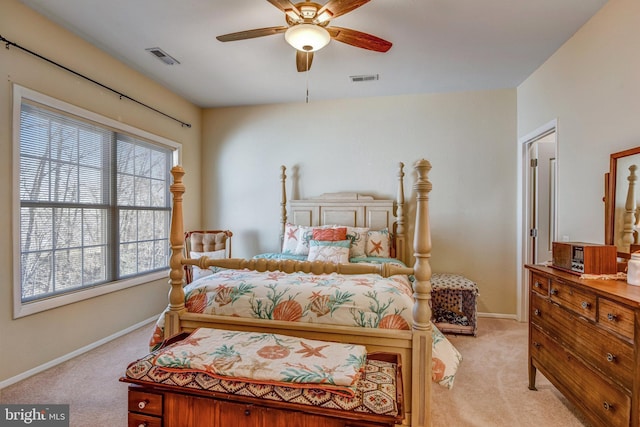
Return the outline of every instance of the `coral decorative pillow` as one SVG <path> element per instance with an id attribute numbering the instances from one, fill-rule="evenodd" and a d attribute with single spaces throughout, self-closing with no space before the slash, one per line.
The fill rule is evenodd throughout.
<path id="1" fill-rule="evenodd" d="M 377 231 L 369 231 L 367 235 L 366 255 L 369 257 L 390 257 L 389 232 L 387 228 Z"/>
<path id="2" fill-rule="evenodd" d="M 350 240 L 336 241 L 328 241 L 310 240 L 309 245 L 310 243 L 308 259 L 310 261 L 320 261 L 336 263 L 349 263 L 349 253 L 351 242 Z"/>
<path id="3" fill-rule="evenodd" d="M 312 236 L 313 240 L 326 241 L 342 241 L 347 239 L 346 235 L 347 231 L 346 227 L 335 227 L 331 228 L 314 228 Z"/>

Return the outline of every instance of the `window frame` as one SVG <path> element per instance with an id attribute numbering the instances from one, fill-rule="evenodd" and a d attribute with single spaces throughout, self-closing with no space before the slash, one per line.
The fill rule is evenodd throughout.
<path id="1" fill-rule="evenodd" d="M 122 132 L 165 147 L 173 151 L 172 156 L 172 165 L 180 164 L 182 151 L 182 144 L 170 140 L 65 102 L 13 83 L 13 109 L 12 154 L 13 167 L 12 174 L 12 236 L 13 270 L 12 274 L 13 290 L 13 318 L 15 319 L 114 292 L 168 277 L 168 266 L 166 271 L 159 271 L 110 282 L 30 302 L 22 302 L 21 266 L 20 229 L 20 125 L 21 106 L 23 99 L 33 101 L 53 109 L 89 120 L 109 128 L 117 132 Z"/>

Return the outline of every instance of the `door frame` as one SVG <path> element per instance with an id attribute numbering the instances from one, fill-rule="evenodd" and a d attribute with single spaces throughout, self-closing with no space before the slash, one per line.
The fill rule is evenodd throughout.
<path id="1" fill-rule="evenodd" d="M 556 168 L 559 164 L 558 153 L 558 120 L 554 119 L 522 137 L 518 138 L 517 183 L 518 187 L 517 214 L 516 222 L 517 230 L 517 243 L 516 268 L 517 276 L 516 280 L 517 286 L 517 320 L 523 322 L 528 321 L 528 306 L 529 302 L 528 287 L 528 276 L 524 267 L 524 263 L 527 258 L 529 242 L 528 243 L 530 211 L 529 182 L 529 166 L 530 162 L 528 145 L 553 131 L 556 135 Z M 555 193 L 557 198 L 558 180 L 558 175 L 556 172 Z M 555 230 L 558 231 L 557 217 Z"/>

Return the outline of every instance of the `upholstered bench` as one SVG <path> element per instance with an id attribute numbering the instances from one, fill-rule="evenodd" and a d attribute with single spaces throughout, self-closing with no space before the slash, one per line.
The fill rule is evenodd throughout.
<path id="1" fill-rule="evenodd" d="M 279 382 L 272 384 L 268 381 L 256 382 L 250 379 L 221 376 L 198 369 L 178 369 L 182 366 L 191 366 L 188 360 L 176 358 L 165 367 L 158 361 L 163 355 L 162 351 L 184 342 L 194 341 L 200 338 L 184 334 L 181 339 L 129 364 L 125 376 L 120 380 L 129 383 L 129 426 L 195 427 L 215 425 L 241 425 L 245 427 L 272 425 L 320 425 L 330 427 L 390 427 L 401 423 L 403 416 L 401 366 L 398 354 L 376 353 L 366 355 L 366 361 L 352 393 L 345 394 L 322 385 L 294 384 L 290 387 Z M 231 357 L 228 351 L 223 362 L 228 366 L 235 360 L 238 366 L 249 363 L 252 355 L 241 353 Z M 269 364 L 268 359 L 278 357 L 271 345 L 265 363 Z M 169 352 L 169 358 L 185 353 Z M 323 347 L 319 346 L 308 351 L 322 351 Z M 304 364 L 314 364 L 310 356 Z M 255 370 L 261 370 L 262 366 L 254 366 Z M 242 352 L 241 346 L 234 346 Z M 323 366 L 329 362 L 320 362 Z"/>
<path id="2" fill-rule="evenodd" d="M 432 290 L 431 294 L 432 298 L 432 303 L 433 321 L 438 328 L 445 333 L 476 335 L 477 331 L 477 304 L 478 288 L 476 283 L 460 275 L 447 273 L 434 273 L 431 278 Z"/>

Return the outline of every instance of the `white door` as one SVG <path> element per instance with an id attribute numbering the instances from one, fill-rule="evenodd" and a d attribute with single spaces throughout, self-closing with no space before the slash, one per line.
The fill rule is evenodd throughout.
<path id="1" fill-rule="evenodd" d="M 522 160 L 521 169 L 522 187 L 520 216 L 520 222 L 522 233 L 519 239 L 520 252 L 518 259 L 519 274 L 518 279 L 518 304 L 517 319 L 525 322 L 528 318 L 528 304 L 529 300 L 528 287 L 528 271 L 524 268 L 524 264 L 543 263 L 552 259 L 552 242 L 557 239 L 556 191 L 557 187 L 557 141 L 556 122 L 554 121 L 520 140 Z"/>
<path id="2" fill-rule="evenodd" d="M 528 147 L 529 159 L 529 204 L 530 208 L 529 217 L 529 249 L 525 262 L 539 264 L 552 260 L 552 243 L 555 239 L 556 229 L 555 230 L 556 202 L 555 192 L 556 184 L 556 136 L 555 131 L 531 142 Z"/>

